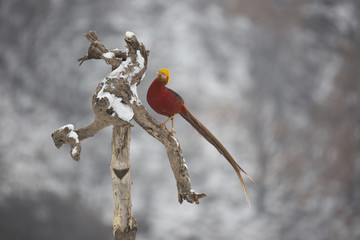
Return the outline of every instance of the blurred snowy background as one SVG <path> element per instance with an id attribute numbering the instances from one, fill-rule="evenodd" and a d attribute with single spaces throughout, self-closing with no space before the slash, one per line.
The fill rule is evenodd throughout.
<path id="1" fill-rule="evenodd" d="M 93 121 L 91 97 L 99 81 L 111 71 L 103 61 L 87 61 L 80 68 L 76 60 L 87 52 L 89 42 L 80 34 L 90 30 L 96 30 L 101 41 L 110 49 L 124 47 L 125 31 L 132 30 L 151 52 L 146 77 L 138 89 L 143 104 L 150 110 L 146 100 L 146 92 L 158 69 L 168 67 L 173 75 L 169 86 L 182 95 L 188 107 L 224 144 L 241 165 L 255 179 L 256 184 L 246 181 L 252 206 L 248 207 L 240 184 L 232 168 L 218 152 L 195 132 L 181 117 L 176 117 L 175 126 L 188 166 L 194 190 L 208 194 L 199 205 L 178 204 L 175 182 L 163 146 L 136 125 L 132 131 L 131 155 L 133 188 L 133 207 L 138 223 L 137 239 L 182 239 L 186 240 L 209 239 L 318 239 L 360 239 L 360 1 L 356 0 L 198 0 L 112 1 L 34 0 L 0 0 L 0 131 L 0 240 L 33 239 L 112 239 L 112 192 L 109 168 L 110 154 L 111 126 L 82 143 L 81 161 L 77 163 L 70 158 L 68 145 L 56 150 L 50 135 L 59 127 L 71 122 L 77 129 Z M 155 115 L 160 122 L 166 119 L 161 116 Z"/>

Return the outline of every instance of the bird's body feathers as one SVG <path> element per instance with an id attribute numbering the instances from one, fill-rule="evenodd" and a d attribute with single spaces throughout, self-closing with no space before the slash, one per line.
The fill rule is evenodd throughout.
<path id="1" fill-rule="evenodd" d="M 241 175 L 241 171 L 246 175 L 252 180 L 248 174 L 239 166 L 227 150 L 213 134 L 199 121 L 191 114 L 184 104 L 184 101 L 181 96 L 174 91 L 169 89 L 165 86 L 168 82 L 170 77 L 167 69 L 163 69 L 158 72 L 158 76 L 153 82 L 149 88 L 147 94 L 147 100 L 149 104 L 155 112 L 173 119 L 174 114 L 179 114 L 196 129 L 201 136 L 202 136 L 218 150 L 228 161 L 234 169 L 240 181 L 242 186 L 245 193 L 246 198 L 249 204 L 250 203 L 244 181 Z"/>

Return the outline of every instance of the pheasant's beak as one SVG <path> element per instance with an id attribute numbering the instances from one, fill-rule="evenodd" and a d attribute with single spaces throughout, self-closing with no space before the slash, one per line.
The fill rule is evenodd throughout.
<path id="1" fill-rule="evenodd" d="M 157 75 L 159 75 L 159 72 L 156 72 Z"/>

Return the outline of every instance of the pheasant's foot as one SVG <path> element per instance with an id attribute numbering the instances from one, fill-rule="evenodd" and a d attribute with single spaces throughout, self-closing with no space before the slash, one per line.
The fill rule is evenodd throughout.
<path id="1" fill-rule="evenodd" d="M 173 120 L 174 116 L 172 116 L 170 117 L 161 124 L 164 125 L 164 127 L 169 120 Z"/>
<path id="2" fill-rule="evenodd" d="M 165 121 L 162 123 L 161 124 L 166 127 L 167 130 L 166 124 L 170 119 L 172 122 L 172 127 L 171 132 L 170 130 L 171 135 L 175 135 L 173 134 L 176 133 L 174 129 L 174 116 L 169 117 L 166 121 Z"/>

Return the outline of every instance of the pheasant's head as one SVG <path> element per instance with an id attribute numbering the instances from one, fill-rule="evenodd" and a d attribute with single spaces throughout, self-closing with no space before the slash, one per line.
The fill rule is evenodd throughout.
<path id="1" fill-rule="evenodd" d="M 158 75 L 158 80 L 162 82 L 165 85 L 169 82 L 170 78 L 170 74 L 168 69 L 163 69 L 159 70 L 156 74 Z"/>

